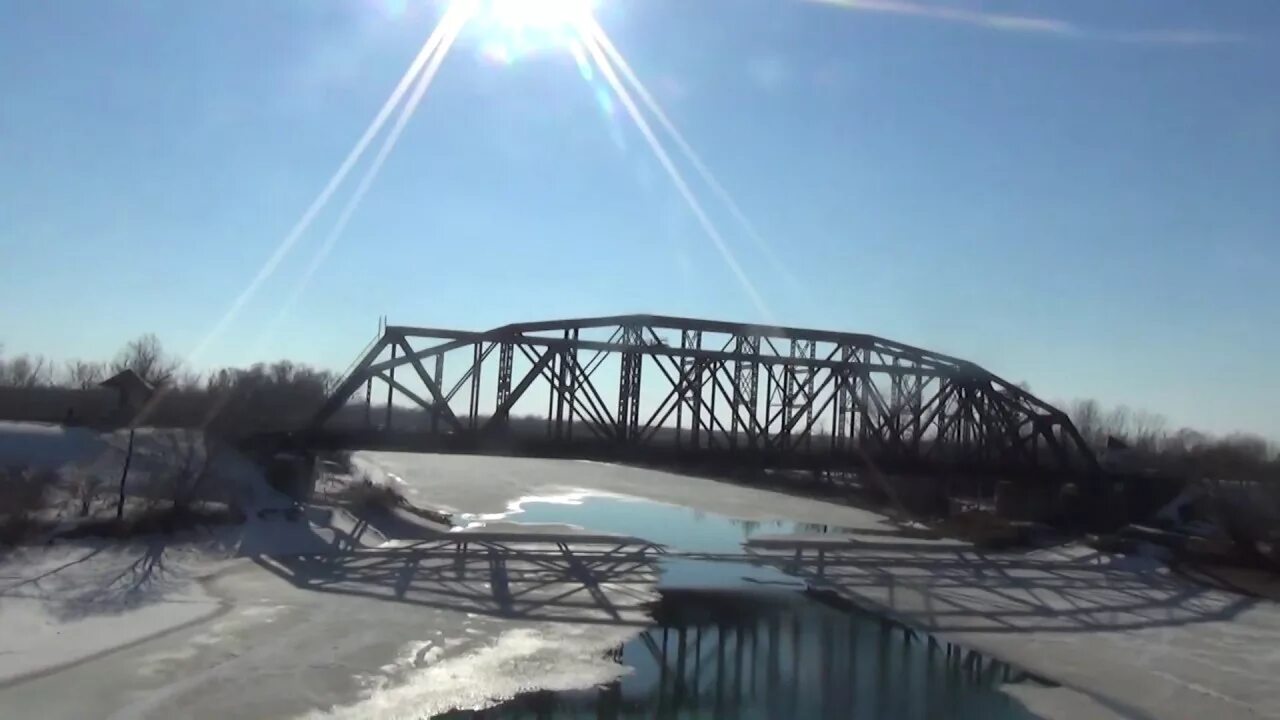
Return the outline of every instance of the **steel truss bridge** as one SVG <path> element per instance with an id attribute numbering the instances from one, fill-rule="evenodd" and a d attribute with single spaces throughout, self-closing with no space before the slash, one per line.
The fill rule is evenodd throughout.
<path id="1" fill-rule="evenodd" d="M 758 467 L 849 469 L 876 467 L 1093 475 L 1097 460 L 1065 413 L 973 363 L 875 336 L 648 315 L 623 316 L 512 324 L 481 332 L 387 326 L 353 365 L 311 422 L 310 434 L 319 441 L 434 451 L 495 452 L 610 459 L 620 458 L 742 464 Z"/>

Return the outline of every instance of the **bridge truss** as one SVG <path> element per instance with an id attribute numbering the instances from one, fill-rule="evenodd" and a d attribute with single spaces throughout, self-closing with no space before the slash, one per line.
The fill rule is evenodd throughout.
<path id="1" fill-rule="evenodd" d="M 1027 470 L 1088 473 L 1097 469 L 1096 459 L 1064 412 L 972 363 L 874 336 L 646 315 L 511 324 L 481 333 L 388 325 L 347 373 L 313 420 L 311 433 L 401 444 L 417 449 L 508 451 L 571 456 L 705 459 L 768 466 L 860 467 L 869 463 L 899 467 L 955 467 L 999 471 Z M 409 422 L 397 408 L 417 408 Z"/>

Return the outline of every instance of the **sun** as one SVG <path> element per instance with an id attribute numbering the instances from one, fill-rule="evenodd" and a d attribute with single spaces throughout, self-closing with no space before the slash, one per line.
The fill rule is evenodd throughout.
<path id="1" fill-rule="evenodd" d="M 597 4 L 596 0 L 454 0 L 455 4 L 465 5 L 470 19 L 467 30 L 478 38 L 485 56 L 506 65 L 528 55 L 550 50 L 569 50 L 579 41 L 581 28 L 593 19 Z"/>
<path id="2" fill-rule="evenodd" d="M 594 3 L 589 0 L 478 0 L 477 16 L 481 18 L 488 16 L 500 24 L 517 31 L 560 28 L 566 26 L 571 26 L 591 17 L 594 10 Z"/>

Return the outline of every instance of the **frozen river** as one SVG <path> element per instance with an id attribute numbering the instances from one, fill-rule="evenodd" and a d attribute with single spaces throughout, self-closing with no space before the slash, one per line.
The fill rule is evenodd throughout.
<path id="1" fill-rule="evenodd" d="M 1067 551 L 1029 556 L 988 557 L 957 543 L 918 540 L 877 514 L 850 507 L 680 475 L 589 462 L 362 452 L 357 464 L 397 485 L 415 504 L 447 510 L 467 530 L 430 538 L 385 539 L 359 522 L 313 512 L 310 523 L 256 522 L 231 534 L 126 547 L 69 545 L 18 551 L 0 561 L 0 708 L 14 717 L 426 717 L 515 698 L 494 711 L 501 718 L 532 710 L 551 717 L 587 717 L 631 707 L 633 717 L 696 716 L 717 706 L 736 717 L 844 717 L 851 703 L 868 717 L 937 717 L 944 706 L 956 717 L 1276 717 L 1279 617 L 1273 604 L 1180 583 L 1159 568 Z M 984 651 L 983 657 L 802 596 L 800 578 Z M 823 566 L 786 564 L 796 534 L 826 555 Z M 1062 682 L 1061 688 L 1017 681 L 1021 667 Z M 743 556 L 750 548 L 756 564 L 709 562 L 706 557 Z"/>

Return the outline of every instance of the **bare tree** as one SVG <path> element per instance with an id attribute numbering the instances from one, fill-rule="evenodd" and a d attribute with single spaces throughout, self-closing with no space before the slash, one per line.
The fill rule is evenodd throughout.
<path id="1" fill-rule="evenodd" d="M 180 361 L 169 357 L 164 351 L 158 338 L 153 334 L 146 334 L 128 343 L 117 355 L 111 364 L 112 373 L 118 373 L 130 368 L 147 382 L 154 386 L 168 385 L 173 381 L 181 365 Z"/>
<path id="2" fill-rule="evenodd" d="M 1102 412 L 1097 401 L 1092 399 L 1075 400 L 1069 407 L 1068 414 L 1080 435 L 1091 445 L 1099 445 L 1105 439 L 1101 437 Z"/>
<path id="3" fill-rule="evenodd" d="M 6 361 L 0 359 L 0 386 L 26 388 L 45 386 L 51 384 L 51 366 L 43 356 L 37 356 L 21 355 Z"/>
<path id="4" fill-rule="evenodd" d="M 66 363 L 63 383 L 70 387 L 78 389 L 88 389 L 96 386 L 104 380 L 106 368 L 103 363 L 78 360 L 71 360 Z"/>
<path id="5" fill-rule="evenodd" d="M 1131 412 L 1131 436 L 1135 446 L 1141 449 L 1154 452 L 1158 449 L 1166 433 L 1167 423 L 1166 419 L 1161 415 L 1141 410 Z"/>
<path id="6" fill-rule="evenodd" d="M 1178 456 L 1186 456 L 1200 451 L 1210 443 L 1210 437 L 1202 432 L 1188 428 L 1182 428 L 1166 436 L 1162 444 L 1162 451 L 1168 454 Z"/>
<path id="7" fill-rule="evenodd" d="M 1132 418 L 1133 413 L 1130 408 L 1124 405 L 1120 405 L 1108 412 L 1102 421 L 1101 428 L 1102 432 L 1119 440 L 1131 442 Z"/>
<path id="8" fill-rule="evenodd" d="M 201 374 L 197 372 L 187 371 L 181 371 L 175 373 L 171 380 L 172 387 L 187 391 L 200 391 L 205 387 L 203 378 Z"/>

